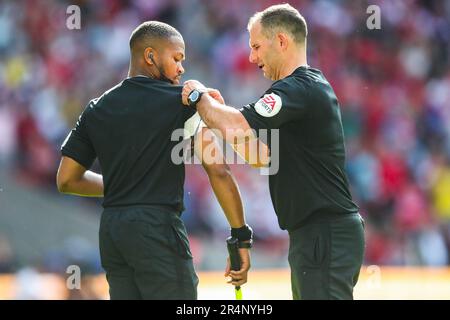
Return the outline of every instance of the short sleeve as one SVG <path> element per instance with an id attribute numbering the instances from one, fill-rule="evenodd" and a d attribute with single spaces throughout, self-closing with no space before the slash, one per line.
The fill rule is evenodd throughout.
<path id="1" fill-rule="evenodd" d="M 304 86 L 300 82 L 292 83 L 285 81 L 279 81 L 272 86 L 268 91 L 255 102 L 249 104 L 240 109 L 241 112 L 249 124 L 251 128 L 257 131 L 261 129 L 276 129 L 291 121 L 294 121 L 300 118 L 304 113 L 307 100 L 307 94 Z"/>
<path id="2" fill-rule="evenodd" d="M 200 132 L 202 128 L 206 127 L 206 125 L 203 121 L 197 111 L 196 113 L 185 122 L 184 127 L 184 139 L 187 139 L 193 137 L 199 132 Z"/>
<path id="3" fill-rule="evenodd" d="M 195 115 L 197 111 L 193 108 L 185 106 L 186 105 L 181 104 L 183 109 L 183 114 L 185 122 L 186 121 L 193 117 Z"/>
<path id="4" fill-rule="evenodd" d="M 89 105 L 80 116 L 77 122 L 75 127 L 70 132 L 63 143 L 61 149 L 62 156 L 66 156 L 71 158 L 83 166 L 87 169 L 89 169 L 96 158 L 96 154 L 87 130 L 87 117 L 90 107 Z"/>

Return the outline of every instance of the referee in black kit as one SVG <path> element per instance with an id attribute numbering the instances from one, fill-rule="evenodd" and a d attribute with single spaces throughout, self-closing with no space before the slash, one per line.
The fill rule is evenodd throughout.
<path id="1" fill-rule="evenodd" d="M 184 164 L 175 164 L 171 156 L 173 149 L 180 141 L 171 141 L 171 135 L 175 130 L 184 128 L 184 123 L 196 113 L 184 107 L 181 102 L 182 87 L 177 85 L 184 71 L 182 64 L 185 54 L 185 47 L 182 35 L 174 28 L 158 21 L 150 21 L 142 24 L 133 31 L 130 40 L 131 57 L 128 78 L 89 103 L 62 146 L 62 158 L 57 176 L 58 189 L 64 193 L 86 196 L 104 197 L 104 209 L 101 220 L 99 233 L 101 261 L 106 273 L 111 299 L 196 299 L 198 279 L 195 272 L 186 231 L 180 216 L 183 211 Z M 194 146 L 209 177 L 211 185 L 232 229 L 232 234 L 243 242 L 248 242 L 252 236 L 251 230 L 245 223 L 242 204 L 238 188 L 227 165 L 205 161 L 202 147 L 211 147 L 212 140 L 203 141 L 203 133 L 209 129 L 202 127 L 198 135 L 203 143 Z M 240 249 L 242 281 L 246 282 L 250 262 L 248 248 Z M 88 170 L 97 157 L 102 170 L 102 176 Z"/>
<path id="2" fill-rule="evenodd" d="M 218 103 L 198 81 L 187 81 L 183 90 L 183 102 L 195 107 L 210 129 L 218 129 L 223 137 L 232 143 L 249 143 L 255 140 L 250 128 L 257 130 L 279 130 L 279 154 L 270 154 L 271 158 L 278 157 L 280 170 L 269 177 L 270 193 L 280 227 L 289 231 L 289 259 L 293 299 L 353 299 L 353 289 L 357 282 L 364 255 L 364 226 L 356 205 L 352 200 L 345 171 L 345 152 L 343 131 L 338 101 L 332 88 L 321 72 L 308 66 L 306 56 L 307 25 L 304 19 L 297 10 L 288 4 L 273 6 L 255 14 L 249 21 L 248 28 L 250 35 L 250 62 L 257 64 L 267 78 L 275 81 L 259 100 L 238 110 Z M 277 150 L 269 139 L 268 146 L 271 151 Z M 243 156 L 249 158 L 248 150 Z"/>

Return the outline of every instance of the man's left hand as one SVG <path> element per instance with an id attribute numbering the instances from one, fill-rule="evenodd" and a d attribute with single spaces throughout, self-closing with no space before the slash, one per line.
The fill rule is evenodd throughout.
<path id="1" fill-rule="evenodd" d="M 245 248 L 239 248 L 239 252 L 241 263 L 241 268 L 239 271 L 235 271 L 231 270 L 230 260 L 228 256 L 227 260 L 227 264 L 225 272 L 225 277 L 232 277 L 227 283 L 231 284 L 235 286 L 241 286 L 247 282 L 247 276 L 251 265 L 250 262 L 250 250 Z"/>

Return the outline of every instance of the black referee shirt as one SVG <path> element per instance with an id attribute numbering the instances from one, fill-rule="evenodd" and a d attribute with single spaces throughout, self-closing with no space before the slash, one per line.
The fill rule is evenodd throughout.
<path id="1" fill-rule="evenodd" d="M 289 76 L 274 83 L 259 100 L 244 107 L 240 110 L 252 128 L 256 130 L 263 129 L 279 129 L 279 172 L 269 177 L 269 186 L 272 200 L 281 229 L 291 230 L 317 217 L 325 217 L 358 212 L 358 207 L 352 200 L 345 171 L 345 151 L 343 131 L 339 106 L 336 96 L 331 86 L 320 71 L 307 67 L 299 67 Z"/>
<path id="2" fill-rule="evenodd" d="M 179 211 L 183 210 L 184 177 L 185 178 L 184 164 L 174 164 L 171 158 L 172 148 L 181 141 L 171 141 L 171 136 L 174 130 L 183 128 L 185 121 L 195 113 L 194 109 L 184 107 L 181 101 L 182 87 L 141 76 L 126 79 L 89 103 L 62 146 L 62 154 L 73 159 L 89 170 L 97 156 L 102 170 L 104 185 L 104 196 L 103 207 L 138 205 L 168 205 Z"/>

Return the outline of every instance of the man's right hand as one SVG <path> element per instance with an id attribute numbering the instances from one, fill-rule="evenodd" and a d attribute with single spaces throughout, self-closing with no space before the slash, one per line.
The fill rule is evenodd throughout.
<path id="1" fill-rule="evenodd" d="M 225 105 L 225 102 L 219 90 L 211 88 L 207 88 L 200 82 L 196 80 L 188 80 L 184 82 L 184 84 L 182 92 L 182 100 L 183 104 L 188 105 L 188 97 L 192 90 L 196 89 L 199 90 L 203 91 L 207 93 L 214 99 L 220 103 Z"/>
<path id="2" fill-rule="evenodd" d="M 182 100 L 183 104 L 188 105 L 189 105 L 188 101 L 188 97 L 192 90 L 196 89 L 202 91 L 207 91 L 205 86 L 203 84 L 196 80 L 188 80 L 184 82 L 184 85 L 182 91 Z"/>

